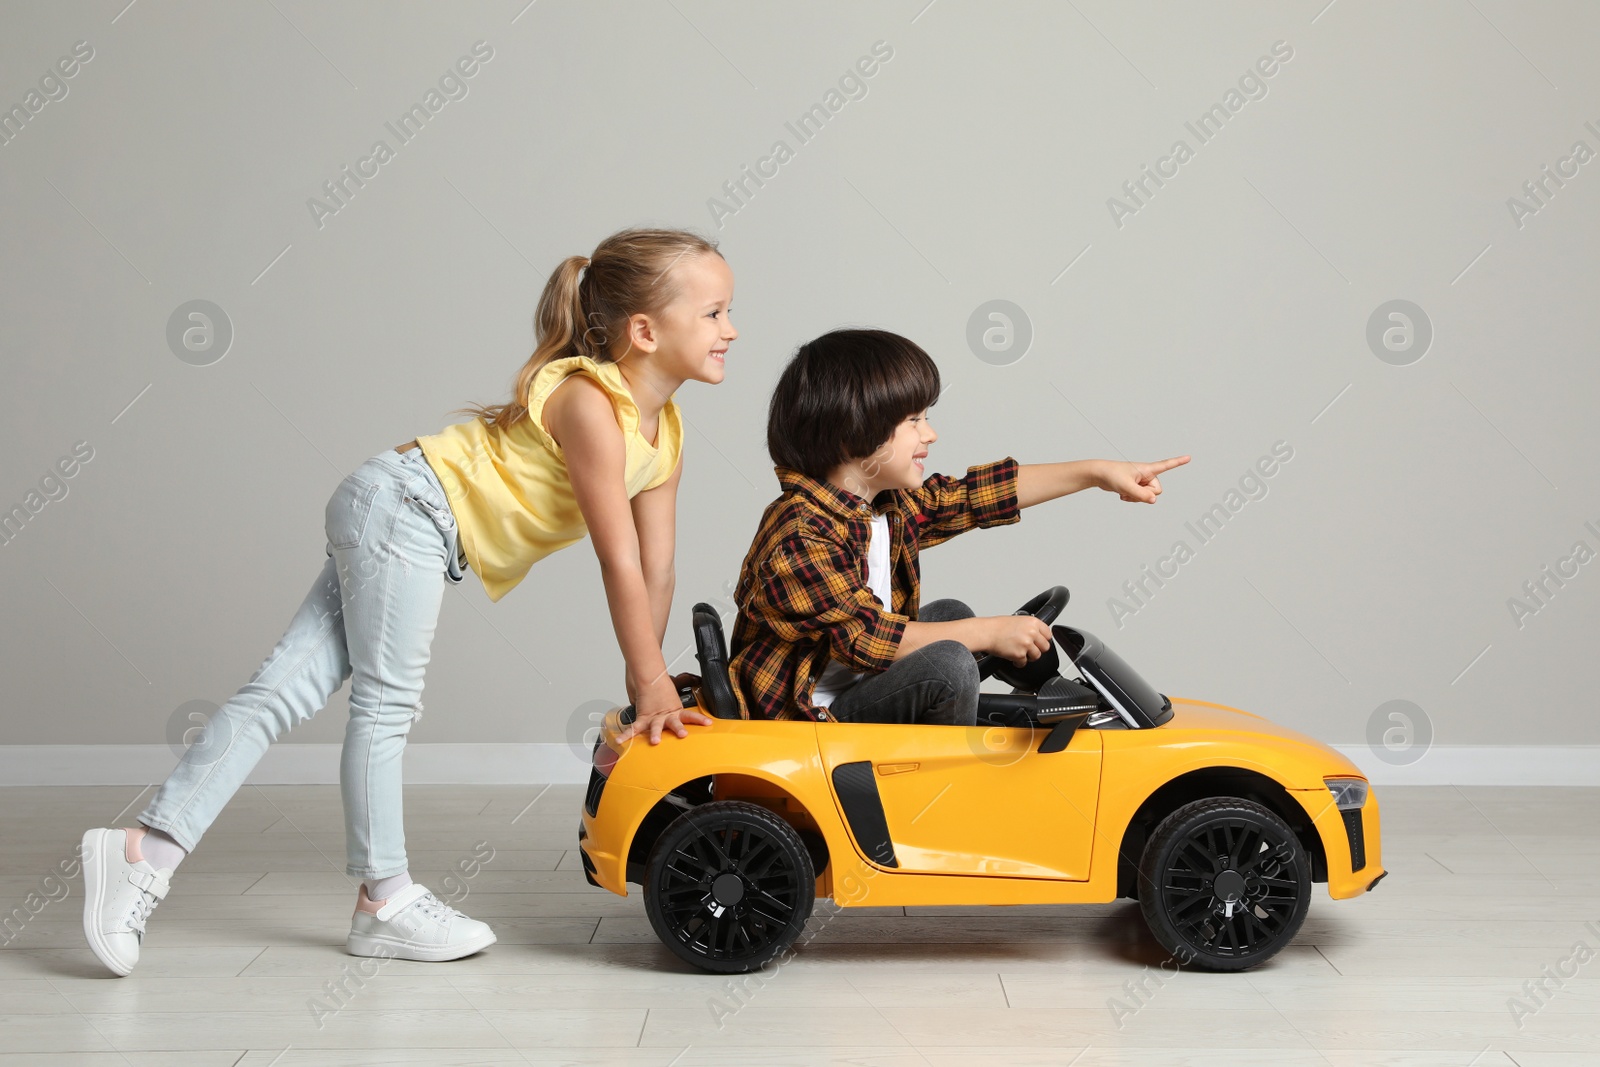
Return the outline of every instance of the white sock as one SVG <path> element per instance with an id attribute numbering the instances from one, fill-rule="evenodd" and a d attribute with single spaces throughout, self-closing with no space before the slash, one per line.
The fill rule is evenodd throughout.
<path id="1" fill-rule="evenodd" d="M 175 870 L 188 853 L 183 847 L 169 835 L 160 830 L 146 827 L 146 831 L 139 843 L 139 848 L 144 859 L 157 869 L 165 868 Z"/>
<path id="2" fill-rule="evenodd" d="M 386 900 L 412 882 L 408 871 L 396 875 L 380 879 L 369 879 L 363 880 L 367 890 L 368 898 L 376 903 Z"/>

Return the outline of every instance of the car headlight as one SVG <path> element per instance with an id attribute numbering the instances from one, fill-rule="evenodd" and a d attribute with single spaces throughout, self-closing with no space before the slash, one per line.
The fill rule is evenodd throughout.
<path id="1" fill-rule="evenodd" d="M 1326 778 L 1325 782 L 1333 796 L 1337 808 L 1342 811 L 1360 810 L 1364 805 L 1369 791 L 1369 784 L 1366 780 L 1358 778 Z"/>

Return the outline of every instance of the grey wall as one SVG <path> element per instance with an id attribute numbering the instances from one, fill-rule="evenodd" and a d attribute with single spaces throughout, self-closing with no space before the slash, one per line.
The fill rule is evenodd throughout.
<path id="1" fill-rule="evenodd" d="M 554 264 L 627 224 L 690 226 L 717 236 L 736 276 L 736 342 L 720 387 L 689 383 L 677 396 L 689 423 L 671 656 L 685 649 L 689 605 L 724 593 L 776 483 L 763 449 L 764 402 L 796 343 L 839 324 L 872 324 L 906 333 L 934 354 L 947 381 L 931 468 L 952 472 L 1010 453 L 1022 462 L 1193 454 L 1153 508 L 1092 491 L 1028 511 L 1019 525 L 960 538 L 923 559 L 926 597 L 957 595 L 994 614 L 1057 582 L 1074 591 L 1067 619 L 1101 634 L 1167 692 L 1258 710 L 1331 741 L 1359 745 L 1398 699 L 1439 744 L 1595 744 L 1600 563 L 1583 563 L 1521 620 L 1507 602 L 1581 543 L 1600 551 L 1600 498 L 1593 466 L 1599 161 L 1559 161 L 1600 150 L 1600 84 L 1592 61 L 1600 8 L 1573 2 L 1179 4 L 737 3 L 161 3 L 6 4 L 0 41 L 0 105 L 18 104 L 82 40 L 94 54 L 0 151 L 5 389 L 0 396 L 0 506 L 19 504 L 79 441 L 94 454 L 0 551 L 3 744 L 160 743 L 190 701 L 224 701 L 264 658 L 323 563 L 322 507 L 341 477 L 374 453 L 454 420 L 459 403 L 500 399 L 531 346 L 531 308 Z M 584 702 L 624 696 L 595 560 L 585 542 L 539 565 L 509 599 L 491 605 L 474 579 L 447 594 L 415 742 L 561 741 Z M 217 304 L 234 333 L 224 357 L 199 367 L 174 355 L 167 323 L 190 300 Z M 493 55 L 405 146 L 385 128 L 482 40 Z M 805 145 L 787 128 L 881 40 L 894 53 Z M 1394 354 L 1368 343 L 1369 320 L 1390 300 L 1413 301 L 1431 325 L 1432 341 Z M 1187 129 L 1278 43 L 1293 51 L 1205 144 Z M 995 353 L 968 344 L 969 319 L 997 298 L 1021 308 L 1032 343 Z M 382 138 L 395 157 L 319 226 L 307 203 Z M 783 139 L 794 155 L 739 208 L 715 221 L 708 201 Z M 1194 554 L 1132 614 L 1116 619 L 1108 602 L 1184 539 Z M 1130 215 L 1107 204 L 1182 139 L 1194 154 Z M 1278 441 L 1293 451 L 1252 498 L 1226 495 Z M 1539 206 L 1521 190 L 1546 164 L 1578 171 Z M 338 740 L 344 694 L 292 740 Z M 1230 501 L 1238 509 L 1207 544 L 1185 526 Z"/>

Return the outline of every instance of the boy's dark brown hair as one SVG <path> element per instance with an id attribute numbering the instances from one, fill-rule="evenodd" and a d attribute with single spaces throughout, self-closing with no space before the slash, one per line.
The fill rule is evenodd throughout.
<path id="1" fill-rule="evenodd" d="M 869 457 L 887 441 L 902 420 L 932 406 L 941 394 L 938 367 L 922 348 L 903 336 L 877 329 L 837 329 L 800 346 L 783 371 L 769 403 L 767 446 L 773 462 L 820 480 L 841 463 Z"/>

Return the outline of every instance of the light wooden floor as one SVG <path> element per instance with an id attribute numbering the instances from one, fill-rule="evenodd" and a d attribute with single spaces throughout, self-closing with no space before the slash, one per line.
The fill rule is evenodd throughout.
<path id="1" fill-rule="evenodd" d="M 194 1067 L 386 1064 L 863 1065 L 1053 1064 L 1501 1067 L 1576 1067 L 1600 1061 L 1600 789 L 1448 788 L 1381 789 L 1389 879 L 1365 898 L 1333 903 L 1321 888 L 1299 940 L 1264 967 L 1241 975 L 1167 974 L 1134 905 L 818 913 L 816 934 L 793 964 L 735 996 L 726 980 L 688 971 L 655 942 L 640 904 L 585 885 L 574 848 L 580 789 L 512 787 L 422 787 L 407 789 L 407 829 L 414 876 L 495 927 L 500 942 L 472 959 L 440 964 L 360 960 L 342 953 L 355 884 L 343 874 L 343 832 L 336 787 L 246 787 L 175 876 L 173 892 L 152 918 L 139 968 L 128 979 L 106 976 L 81 939 L 82 880 L 71 880 L 69 897 L 42 906 L 0 956 L 0 1067 L 47 1063 Z M 47 877 L 89 826 L 126 824 L 137 788 L 0 788 L 0 913 L 61 892 Z M 1529 997 L 1523 983 L 1559 971 L 1580 941 L 1597 954 L 1543 998 Z M 444 878 L 482 842 L 494 855 L 475 877 Z M 1508 1003 L 1517 996 L 1532 1013 L 1518 1024 Z"/>

